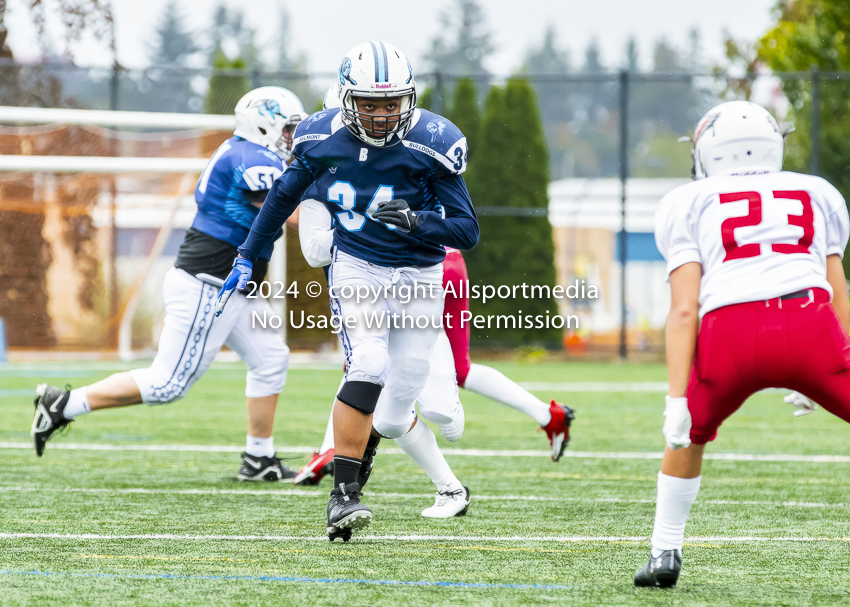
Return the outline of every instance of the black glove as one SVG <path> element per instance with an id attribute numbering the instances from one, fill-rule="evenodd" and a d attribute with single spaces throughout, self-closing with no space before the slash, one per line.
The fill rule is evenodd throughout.
<path id="1" fill-rule="evenodd" d="M 372 214 L 372 218 L 383 223 L 396 226 L 401 230 L 405 232 L 411 232 L 415 230 L 418 225 L 422 220 L 422 215 L 416 213 L 410 209 L 407 202 L 402 199 L 395 199 L 390 201 L 379 203 L 377 211 Z"/>

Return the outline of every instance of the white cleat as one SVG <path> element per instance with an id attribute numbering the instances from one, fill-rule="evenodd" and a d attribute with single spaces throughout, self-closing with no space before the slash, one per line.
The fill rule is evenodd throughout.
<path id="1" fill-rule="evenodd" d="M 450 491 L 437 491 L 434 505 L 422 511 L 422 516 L 428 518 L 449 518 L 462 516 L 466 515 L 471 503 L 470 491 L 466 486 L 458 489 Z"/>
<path id="2" fill-rule="evenodd" d="M 447 424 L 439 425 L 440 432 L 445 439 L 450 442 L 456 442 L 462 437 L 465 427 L 465 416 L 463 407 L 459 406 L 457 414 L 453 420 Z"/>

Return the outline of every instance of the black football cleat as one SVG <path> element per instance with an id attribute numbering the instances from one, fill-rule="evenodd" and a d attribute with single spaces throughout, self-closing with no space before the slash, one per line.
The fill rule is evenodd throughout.
<path id="1" fill-rule="evenodd" d="M 650 587 L 671 588 L 675 587 L 680 574 L 681 569 L 682 557 L 680 551 L 676 550 L 664 550 L 659 557 L 654 558 L 650 556 L 648 563 L 640 570 L 636 574 L 634 580 L 634 585 L 638 587 Z"/>
<path id="2" fill-rule="evenodd" d="M 327 531 L 330 542 L 340 537 L 345 542 L 350 540 L 354 530 L 364 528 L 371 523 L 372 513 L 369 507 L 359 502 L 362 494 L 358 483 L 340 484 L 331 492 L 327 510 Z"/>
<path id="3" fill-rule="evenodd" d="M 268 481 L 273 482 L 288 481 L 295 477 L 296 473 L 282 464 L 280 460 L 276 455 L 271 457 L 265 456 L 253 456 L 244 451 L 241 455 L 242 459 L 242 463 L 236 478 L 241 481 Z"/>
<path id="4" fill-rule="evenodd" d="M 63 413 L 70 397 L 70 386 L 66 386 L 65 390 L 46 384 L 39 384 L 36 389 L 36 396 L 34 400 L 35 412 L 32 424 L 31 431 L 34 451 L 37 456 L 42 456 L 47 442 L 56 432 L 68 427 L 71 421 L 65 418 Z"/>

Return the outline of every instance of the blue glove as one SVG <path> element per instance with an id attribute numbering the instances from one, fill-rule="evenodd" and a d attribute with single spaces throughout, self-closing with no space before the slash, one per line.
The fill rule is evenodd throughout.
<path id="1" fill-rule="evenodd" d="M 234 261 L 233 267 L 230 273 L 224 282 L 217 300 L 215 312 L 217 318 L 222 312 L 228 300 L 235 290 L 240 290 L 245 289 L 252 275 L 252 261 L 238 256 Z"/>

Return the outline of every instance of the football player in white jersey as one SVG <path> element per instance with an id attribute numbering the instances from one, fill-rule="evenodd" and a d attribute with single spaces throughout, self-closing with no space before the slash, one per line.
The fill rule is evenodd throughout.
<path id="1" fill-rule="evenodd" d="M 751 394 L 769 387 L 787 388 L 803 394 L 845 421 L 850 421 L 850 311 L 842 262 L 850 227 L 845 201 L 832 185 L 818 177 L 782 171 L 784 137 L 773 116 L 762 107 L 746 101 L 732 101 L 715 106 L 699 121 L 693 139 L 694 181 L 665 195 L 656 217 L 656 242 L 666 261 L 673 298 L 666 328 L 666 352 L 669 380 L 663 432 L 667 446 L 658 478 L 658 493 L 650 559 L 634 578 L 635 586 L 675 587 L 681 568 L 684 531 L 689 512 L 698 492 L 705 444 L 715 439 L 719 427 Z"/>
<path id="2" fill-rule="evenodd" d="M 217 148 L 200 178 L 194 195 L 199 209 L 180 247 L 174 267 L 168 271 L 163 287 L 166 315 L 156 357 L 149 368 L 118 373 L 93 384 L 68 391 L 45 384 L 38 385 L 31 433 L 36 454 L 41 456 L 50 437 L 80 416 L 98 410 L 146 403 L 152 405 L 169 404 L 183 397 L 206 371 L 222 345 L 227 345 L 247 363 L 246 394 L 249 426 L 238 479 L 279 481 L 295 475 L 275 455 L 272 433 L 276 405 L 286 377 L 289 351 L 278 331 L 251 326 L 250 318 L 253 311 L 263 314 L 270 310 L 267 300 L 236 295 L 235 305 L 219 318 L 213 318 L 214 304 L 224 279 L 228 276 L 238 247 L 243 242 L 274 180 L 282 174 L 290 158 L 295 127 L 306 115 L 298 97 L 282 87 L 262 87 L 245 94 L 235 107 L 236 125 L 234 135 Z M 273 245 L 269 244 L 255 266 L 252 281 L 263 281 Z"/>

